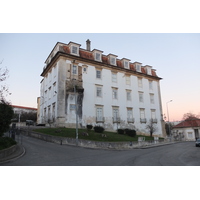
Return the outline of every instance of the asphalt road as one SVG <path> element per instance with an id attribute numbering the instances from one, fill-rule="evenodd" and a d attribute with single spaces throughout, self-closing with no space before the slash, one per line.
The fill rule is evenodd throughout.
<path id="1" fill-rule="evenodd" d="M 10 162 L 0 164 L 2 166 L 200 166 L 200 148 L 194 146 L 194 142 L 186 142 L 178 143 L 145 149 L 118 150 L 91 149 L 73 146 L 64 145 L 60 145 L 43 141 L 41 140 L 29 137 L 23 136 L 23 146 L 25 147 L 26 151 L 25 155 L 22 157 Z"/>

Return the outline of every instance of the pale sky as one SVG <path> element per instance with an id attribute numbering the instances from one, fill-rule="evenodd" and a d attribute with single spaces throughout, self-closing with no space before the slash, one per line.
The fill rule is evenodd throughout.
<path id="1" fill-rule="evenodd" d="M 91 39 L 91 49 L 98 49 L 103 51 L 105 55 L 111 53 L 118 55 L 118 59 L 127 58 L 133 62 L 137 61 L 145 65 L 149 65 L 156 69 L 159 77 L 164 79 L 160 81 L 163 111 L 167 117 L 166 102 L 174 100 L 168 104 L 170 121 L 181 120 L 184 113 L 191 112 L 195 114 L 200 114 L 200 106 L 199 102 L 200 96 L 200 80 L 199 76 L 200 70 L 200 30 L 198 25 L 199 13 L 197 1 L 191 0 L 190 4 L 186 1 L 173 0 L 161 1 L 152 0 L 150 2 L 146 0 L 134 1 L 125 0 L 123 5 L 115 2 L 102 0 L 98 7 L 91 1 L 71 1 L 73 2 L 58 0 L 57 3 L 59 9 L 55 9 L 55 4 L 46 4 L 46 1 L 20 1 L 24 6 L 16 9 L 18 2 L 12 0 L 3 2 L 0 15 L 1 19 L 0 34 L 0 61 L 3 61 L 2 67 L 6 66 L 9 70 L 9 78 L 6 82 L 9 88 L 11 94 L 8 98 L 12 104 L 24 106 L 36 107 L 40 89 L 41 73 L 46 59 L 54 46 L 58 42 L 69 43 L 70 41 L 81 44 L 81 48 L 86 48 L 86 40 Z M 12 1 L 12 8 L 10 5 Z"/>
<path id="2" fill-rule="evenodd" d="M 105 55 L 111 53 L 117 55 L 119 59 L 124 58 L 128 58 L 133 62 L 137 61 L 145 65 L 149 65 L 156 69 L 157 75 L 164 79 L 160 81 L 162 102 L 163 108 L 163 112 L 167 117 L 166 102 L 173 100 L 168 106 L 169 112 L 169 117 L 171 121 L 177 120 L 181 120 L 184 113 L 191 112 L 195 114 L 200 114 L 200 105 L 199 101 L 200 97 L 200 80 L 199 76 L 200 72 L 200 34 L 195 33 L 182 34 L 172 33 L 162 34 L 164 33 L 149 34 L 145 33 L 141 34 L 137 33 L 124 33 L 92 34 L 80 33 L 74 34 L 68 33 L 64 34 L 37 34 L 33 33 L 15 34 L 14 33 L 6 34 L 1 33 L 0 36 L 0 60 L 4 60 L 2 66 L 6 66 L 9 70 L 9 78 L 7 82 L 9 89 L 12 94 L 8 97 L 12 104 L 16 105 L 36 107 L 40 89 L 41 73 L 46 59 L 54 46 L 57 42 L 62 42 L 67 44 L 71 41 L 81 44 L 81 48 L 86 48 L 86 40 L 91 39 L 91 49 L 97 49 L 102 50 Z"/>

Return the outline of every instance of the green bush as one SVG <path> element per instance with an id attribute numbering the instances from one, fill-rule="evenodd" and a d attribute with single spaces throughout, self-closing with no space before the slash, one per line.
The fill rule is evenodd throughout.
<path id="1" fill-rule="evenodd" d="M 124 134 L 124 129 L 119 129 L 117 130 L 118 134 Z"/>
<path id="2" fill-rule="evenodd" d="M 16 141 L 11 138 L 7 137 L 0 137 L 0 150 L 8 148 L 16 144 Z"/>
<path id="3" fill-rule="evenodd" d="M 125 129 L 125 133 L 129 136 L 131 137 L 135 137 L 136 135 L 136 131 L 134 130 L 129 129 Z"/>
<path id="4" fill-rule="evenodd" d="M 99 126 L 95 126 L 94 129 L 94 131 L 98 133 L 102 133 L 105 129 L 103 127 Z"/>
<path id="5" fill-rule="evenodd" d="M 90 130 L 94 127 L 91 125 L 87 125 L 87 129 Z"/>

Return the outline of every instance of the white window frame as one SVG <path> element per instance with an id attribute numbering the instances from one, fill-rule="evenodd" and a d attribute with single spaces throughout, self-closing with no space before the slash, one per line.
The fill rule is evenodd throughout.
<path id="1" fill-rule="evenodd" d="M 154 98 L 154 94 L 150 94 L 150 103 L 153 104 L 155 103 Z"/>
<path id="2" fill-rule="evenodd" d="M 142 78 L 138 78 L 138 86 L 139 88 L 143 88 L 143 85 Z"/>
<path id="3" fill-rule="evenodd" d="M 142 123 L 146 123 L 145 110 L 144 108 L 140 108 L 140 122 Z"/>
<path id="4" fill-rule="evenodd" d="M 113 72 L 112 72 L 111 76 L 112 74 L 112 82 L 117 83 L 117 73 Z"/>
<path id="5" fill-rule="evenodd" d="M 150 81 L 149 79 L 149 89 L 152 90 L 153 90 L 153 81 Z"/>
<path id="6" fill-rule="evenodd" d="M 140 64 L 136 64 L 136 70 L 137 72 L 141 72 L 141 65 Z"/>
<path id="7" fill-rule="evenodd" d="M 77 75 L 78 73 L 78 66 L 74 64 L 72 66 L 72 73 L 73 75 Z M 74 67 L 76 67 L 75 69 L 74 71 Z M 77 73 L 74 73 L 75 72 Z"/>
<path id="8" fill-rule="evenodd" d="M 97 61 L 101 61 L 101 53 L 97 52 L 95 52 L 95 60 Z"/>
<path id="9" fill-rule="evenodd" d="M 114 99 L 118 99 L 118 88 L 112 88 L 112 98 Z"/>
<path id="10" fill-rule="evenodd" d="M 131 81 L 130 76 L 125 76 L 126 81 L 126 85 L 131 85 Z"/>
<path id="11" fill-rule="evenodd" d="M 115 122 L 119 121 L 120 117 L 119 119 L 119 108 L 117 107 L 113 107 L 112 111 L 113 113 L 113 121 Z"/>
<path id="12" fill-rule="evenodd" d="M 139 101 L 140 103 L 144 103 L 144 101 L 143 92 L 139 92 Z"/>
<path id="13" fill-rule="evenodd" d="M 96 106 L 96 121 L 102 121 L 103 123 L 104 120 L 103 107 L 104 106 Z M 99 111 L 100 111 L 100 112 L 99 113 Z"/>
<path id="14" fill-rule="evenodd" d="M 71 48 L 71 54 L 78 55 L 78 47 L 74 45 L 72 45 Z"/>
<path id="15" fill-rule="evenodd" d="M 96 77 L 97 79 L 101 79 L 102 77 L 102 71 L 97 69 L 96 70 Z"/>
<path id="16" fill-rule="evenodd" d="M 102 86 L 96 85 L 96 97 L 102 98 Z"/>
<path id="17" fill-rule="evenodd" d="M 125 60 L 124 61 L 124 68 L 129 69 L 129 62 Z"/>
<path id="18" fill-rule="evenodd" d="M 116 57 L 110 56 L 110 64 L 112 65 L 116 65 Z"/>
<path id="19" fill-rule="evenodd" d="M 126 97 L 127 101 L 131 101 L 132 100 L 131 95 L 131 90 L 126 90 L 126 95 L 127 99 Z"/>

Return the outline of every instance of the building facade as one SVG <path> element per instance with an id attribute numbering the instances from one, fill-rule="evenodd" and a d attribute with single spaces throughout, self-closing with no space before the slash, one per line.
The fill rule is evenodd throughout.
<path id="1" fill-rule="evenodd" d="M 194 141 L 198 138 L 200 137 L 200 119 L 195 117 L 190 117 L 185 120 L 181 122 L 173 127 L 173 131 L 172 132 L 174 137 L 178 136 L 183 138 L 184 140 L 189 141 Z"/>
<path id="2" fill-rule="evenodd" d="M 79 127 L 86 127 L 87 124 L 98 125 L 102 126 L 107 130 L 113 131 L 119 128 L 128 128 L 135 129 L 137 132 L 147 134 L 146 125 L 152 119 L 157 126 L 157 130 L 156 134 L 165 136 L 164 124 L 162 110 L 160 88 L 160 79 L 156 74 L 155 70 L 150 65 L 142 66 L 142 63 L 136 62 L 132 63 L 128 58 L 117 59 L 117 55 L 112 54 L 104 55 L 102 50 L 95 49 L 90 51 L 90 42 L 88 39 L 86 42 L 87 49 L 80 48 L 81 45 L 73 42 L 66 44 L 58 42 L 53 49 L 45 62 L 45 66 L 41 75 L 43 78 L 41 82 L 39 105 L 39 123 L 52 123 L 57 126 L 75 127 L 77 120 Z"/>

